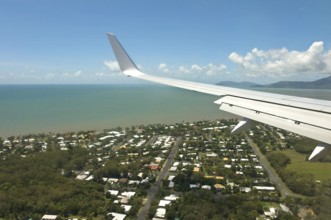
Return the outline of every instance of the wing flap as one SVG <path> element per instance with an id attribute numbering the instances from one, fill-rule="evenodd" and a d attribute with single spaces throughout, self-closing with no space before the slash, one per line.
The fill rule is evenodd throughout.
<path id="1" fill-rule="evenodd" d="M 327 123 L 331 121 L 331 115 L 315 111 L 310 111 L 306 109 L 296 108 L 288 106 L 260 101 L 252 100 L 248 99 L 229 96 L 225 96 L 216 101 L 215 103 L 221 105 L 224 103 L 231 105 L 235 105 L 241 107 L 241 108 L 258 112 L 262 112 L 269 115 L 279 117 L 293 121 L 293 123 L 299 124 L 303 123 L 329 130 L 331 131 L 331 123 Z"/>
<path id="2" fill-rule="evenodd" d="M 236 105 L 226 103 L 222 103 L 220 107 L 221 110 L 245 117 L 259 122 L 267 124 L 286 130 L 308 137 L 317 140 L 327 143 L 331 143 L 330 130 L 319 127 L 313 125 L 302 123 L 297 124 L 291 119 L 285 118 L 281 116 L 276 115 L 272 115 L 266 112 L 257 111 L 253 109 L 249 109 Z"/>

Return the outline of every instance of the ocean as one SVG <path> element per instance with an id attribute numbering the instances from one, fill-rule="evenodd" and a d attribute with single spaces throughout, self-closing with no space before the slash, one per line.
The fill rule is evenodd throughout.
<path id="1" fill-rule="evenodd" d="M 155 85 L 0 85 L 0 137 L 5 138 L 10 136 L 25 135 L 36 133 L 48 133 L 50 132 L 61 133 L 72 131 L 100 130 L 118 127 L 129 127 L 133 125 L 141 125 L 162 123 L 167 124 L 171 124 L 179 122 L 190 122 L 204 120 L 214 120 L 222 118 L 227 119 L 237 117 L 228 113 L 218 110 L 218 106 L 213 103 L 218 97 L 170 87 Z M 259 89 L 262 91 L 274 92 L 284 94 L 329 100 L 331 100 L 331 90 L 270 89 Z"/>

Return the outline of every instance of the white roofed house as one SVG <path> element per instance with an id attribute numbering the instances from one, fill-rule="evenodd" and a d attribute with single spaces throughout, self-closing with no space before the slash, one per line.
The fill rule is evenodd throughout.
<path id="1" fill-rule="evenodd" d="M 46 214 L 40 219 L 43 220 L 56 220 L 57 219 L 57 215 L 50 215 Z"/>
<path id="2" fill-rule="evenodd" d="M 108 190 L 109 194 L 113 196 L 117 196 L 119 193 L 119 191 L 117 190 Z"/>
<path id="3" fill-rule="evenodd" d="M 176 172 L 177 170 L 177 166 L 173 166 L 168 170 L 171 172 Z"/>
<path id="4" fill-rule="evenodd" d="M 155 216 L 157 218 L 161 218 L 161 219 L 165 218 L 166 210 L 165 208 L 157 208 Z"/>
<path id="5" fill-rule="evenodd" d="M 108 178 L 108 180 L 107 181 L 112 184 L 115 183 L 116 183 L 120 180 L 117 178 Z"/>
<path id="6" fill-rule="evenodd" d="M 162 207 L 164 207 L 170 204 L 172 202 L 168 200 L 160 200 L 159 205 L 157 206 Z"/>
<path id="7" fill-rule="evenodd" d="M 113 212 L 109 213 L 106 215 L 111 215 L 113 217 L 112 220 L 124 220 L 126 218 L 126 214 L 122 214 Z"/>
<path id="8" fill-rule="evenodd" d="M 267 217 L 271 217 L 269 218 L 273 219 L 277 217 L 277 209 L 273 207 L 269 207 L 268 210 L 266 210 L 264 211 L 264 215 Z"/>
<path id="9" fill-rule="evenodd" d="M 131 211 L 132 206 L 130 205 L 126 205 L 122 204 L 121 207 L 124 208 L 124 212 L 127 213 L 129 213 L 130 209 Z"/>
<path id="10" fill-rule="evenodd" d="M 217 157 L 219 156 L 215 153 L 213 152 L 211 153 L 207 153 L 206 156 L 209 157 Z"/>
<path id="11" fill-rule="evenodd" d="M 127 191 L 123 192 L 119 195 L 116 197 L 118 198 L 120 203 L 123 204 L 128 204 L 130 200 L 136 193 L 132 191 L 126 192 Z"/>
<path id="12" fill-rule="evenodd" d="M 140 183 L 140 181 L 136 180 L 129 180 L 128 185 L 139 185 Z"/>
<path id="13" fill-rule="evenodd" d="M 276 190 L 275 187 L 271 186 L 253 186 L 253 189 L 256 189 L 258 191 L 275 191 Z"/>
<path id="14" fill-rule="evenodd" d="M 224 167 L 228 169 L 232 168 L 232 165 L 228 164 L 225 164 Z"/>
<path id="15" fill-rule="evenodd" d="M 181 163 L 177 161 L 173 163 L 173 167 L 176 167 Z"/>
<path id="16" fill-rule="evenodd" d="M 126 191 L 124 192 L 122 192 L 121 195 L 129 198 L 133 197 L 136 193 L 137 192 L 131 191 L 127 191 L 129 192 Z"/>
<path id="17" fill-rule="evenodd" d="M 6 139 L 3 143 L 3 146 L 7 147 L 11 147 L 12 145 L 12 144 L 10 140 Z"/>
<path id="18" fill-rule="evenodd" d="M 209 185 L 204 185 L 201 187 L 202 189 L 211 190 L 211 186 Z"/>

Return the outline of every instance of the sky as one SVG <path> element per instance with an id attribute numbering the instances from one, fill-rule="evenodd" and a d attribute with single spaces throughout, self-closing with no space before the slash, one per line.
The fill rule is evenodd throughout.
<path id="1" fill-rule="evenodd" d="M 124 84 L 139 83 L 139 80 L 125 77 L 121 73 L 106 35 L 107 31 L 114 33 L 131 57 L 142 71 L 150 74 L 208 83 L 216 83 L 222 81 L 249 81 L 264 84 L 284 80 L 293 80 L 310 81 L 331 75 L 331 1 L 327 0 L 214 0 L 169 0 L 165 1 L 147 0 L 28 0 L 0 0 L 0 84 Z"/>

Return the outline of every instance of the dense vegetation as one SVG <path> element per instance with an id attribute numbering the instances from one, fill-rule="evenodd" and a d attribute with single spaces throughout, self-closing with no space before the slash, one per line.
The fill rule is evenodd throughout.
<path id="1" fill-rule="evenodd" d="M 88 160 L 86 149 L 78 148 L 77 149 L 66 151 L 55 150 L 42 153 L 36 153 L 33 155 L 25 158 L 15 155 L 9 156 L 6 160 L 0 161 L 0 217 L 8 219 L 26 219 L 31 216 L 34 219 L 40 219 L 45 212 L 49 214 L 60 214 L 64 216 L 72 215 L 92 216 L 99 214 L 105 214 L 106 201 L 103 198 L 103 186 L 91 181 L 81 181 L 66 177 L 68 175 L 75 175 L 67 171 L 74 168 L 78 168 Z"/>
<path id="2" fill-rule="evenodd" d="M 261 202 L 253 199 L 246 195 L 242 194 L 233 195 L 229 196 L 219 196 L 210 191 L 206 190 L 198 190 L 185 193 L 182 197 L 180 203 L 179 201 L 170 206 L 166 215 L 167 219 L 174 219 L 175 217 L 179 217 L 184 220 L 195 220 L 228 219 L 248 220 L 250 219 L 255 220 L 257 216 L 263 213 L 263 208 Z"/>
<path id="3" fill-rule="evenodd" d="M 285 169 L 287 165 L 291 163 L 291 161 L 289 157 L 282 153 L 275 152 L 267 154 L 268 159 L 273 167 L 276 169 L 280 176 L 286 184 L 293 192 L 301 194 L 310 197 L 305 197 L 305 199 L 298 200 L 296 204 L 293 204 L 293 207 L 298 207 L 297 205 L 299 204 L 304 206 L 307 205 L 312 207 L 317 217 L 311 219 L 329 219 L 331 215 L 330 205 L 331 203 L 331 178 L 326 180 L 319 184 L 317 184 L 312 174 L 300 174 L 296 172 Z M 299 149 L 303 149 L 306 147 L 299 147 Z"/>
<path id="4" fill-rule="evenodd" d="M 289 157 L 282 153 L 276 152 L 272 153 L 267 154 L 267 157 L 270 163 L 276 170 L 282 179 L 286 184 L 293 192 L 308 196 L 314 196 L 316 192 L 316 183 L 312 175 L 313 174 L 300 174 L 296 172 L 287 170 L 285 168 L 291 161 Z"/>

